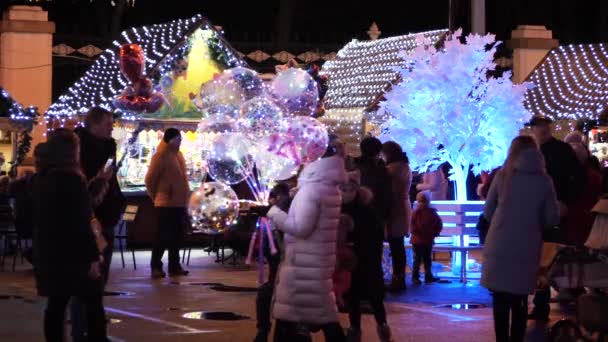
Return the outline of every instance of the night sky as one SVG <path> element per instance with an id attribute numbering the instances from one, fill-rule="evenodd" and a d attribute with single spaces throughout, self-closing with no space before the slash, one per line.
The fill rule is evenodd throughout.
<path id="1" fill-rule="evenodd" d="M 127 10 L 120 28 L 163 22 L 191 16 L 196 13 L 202 13 L 213 23 L 224 27 L 227 37 L 242 40 L 278 41 L 281 33 L 288 33 L 287 41 L 299 41 L 340 43 L 353 37 L 366 38 L 365 32 L 373 20 L 377 22 L 384 36 L 448 27 L 448 0 L 401 1 L 393 0 L 275 0 L 241 1 L 176 0 L 160 2 L 148 0 L 136 0 L 136 6 Z M 543 24 L 554 30 L 555 35 L 562 43 L 581 43 L 602 42 L 608 40 L 608 2 L 600 0 L 521 0 L 499 1 L 487 0 L 487 28 L 497 34 L 499 39 L 508 39 L 511 31 L 518 24 L 530 23 Z M 102 36 L 111 36 L 111 26 L 118 26 L 112 24 L 110 0 L 56 0 L 48 4 L 52 19 L 58 23 L 58 34 L 77 34 Z M 465 31 L 470 27 L 469 8 L 470 0 L 452 0 L 456 25 L 464 27 Z"/>

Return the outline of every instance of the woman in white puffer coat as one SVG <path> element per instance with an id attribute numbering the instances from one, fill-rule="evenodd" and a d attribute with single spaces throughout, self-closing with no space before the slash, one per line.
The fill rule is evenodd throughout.
<path id="1" fill-rule="evenodd" d="M 287 214 L 274 205 L 267 214 L 278 229 L 284 232 L 285 254 L 277 276 L 273 306 L 273 317 L 277 319 L 275 341 L 288 341 L 304 328 L 322 328 L 326 341 L 345 341 L 345 336 L 339 324 L 335 297 L 333 291 L 332 276 L 335 270 L 336 260 L 336 240 L 341 208 L 341 193 L 338 186 L 346 182 L 346 176 L 343 159 L 338 156 L 332 156 L 315 161 L 304 168 L 298 179 L 298 190 Z"/>

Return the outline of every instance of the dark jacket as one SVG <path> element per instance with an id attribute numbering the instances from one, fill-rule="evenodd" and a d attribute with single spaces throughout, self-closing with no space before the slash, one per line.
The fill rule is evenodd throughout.
<path id="1" fill-rule="evenodd" d="M 360 172 L 360 185 L 365 187 L 371 190 L 373 194 L 373 198 L 372 203 L 373 207 L 377 212 L 379 217 L 387 219 L 390 211 L 391 183 L 385 164 L 381 159 L 361 156 L 361 157 L 356 158 L 354 162 L 356 167 Z"/>
<path id="2" fill-rule="evenodd" d="M 33 231 L 33 204 L 32 187 L 34 176 L 21 178 L 10 183 L 9 188 L 9 195 L 14 201 L 14 205 L 15 227 L 21 238 L 31 238 Z"/>
<path id="3" fill-rule="evenodd" d="M 86 177 L 89 182 L 95 178 L 103 167 L 109 158 L 114 159 L 114 168 L 116 165 L 116 144 L 114 139 L 100 139 L 89 133 L 86 129 L 80 127 L 75 130 L 80 139 L 80 157 L 82 169 Z M 95 215 L 104 228 L 104 231 L 113 231 L 114 226 L 116 226 L 120 220 L 125 207 L 126 201 L 120 189 L 116 175 L 115 173 L 107 185 L 107 189 L 100 202 L 95 208 Z"/>
<path id="4" fill-rule="evenodd" d="M 382 260 L 384 233 L 383 225 L 371 205 L 373 196 L 370 191 L 362 186 L 356 198 L 350 203 L 343 204 L 342 209 L 342 213 L 348 215 L 352 218 L 354 225 L 353 230 L 349 235 L 348 241 L 353 243 L 353 249 L 357 262 L 352 274 L 351 291 L 355 291 L 363 296 L 371 292 L 378 293 L 383 293 L 384 289 L 383 281 Z"/>
<path id="5" fill-rule="evenodd" d="M 443 226 L 442 220 L 437 213 L 436 209 L 428 207 L 426 208 L 419 208 L 414 211 L 412 215 L 412 236 L 411 241 L 412 245 L 417 245 L 432 246 L 434 243 L 434 239 L 441 233 Z"/>
<path id="6" fill-rule="evenodd" d="M 574 202 L 584 191 L 586 179 L 585 169 L 578 159 L 572 147 L 568 144 L 555 138 L 552 138 L 540 146 L 541 151 L 544 157 L 546 169 L 548 174 L 552 178 L 558 201 L 562 202 L 568 205 Z"/>
<path id="7" fill-rule="evenodd" d="M 91 228 L 90 223 L 93 213 L 85 181 L 82 177 L 72 171 L 62 170 L 52 170 L 45 173 L 38 174 L 34 181 L 33 187 L 34 211 L 34 233 L 33 237 L 34 269 L 38 291 L 40 296 L 60 296 L 85 295 L 95 293 L 101 290 L 100 282 L 92 280 L 87 276 L 91 263 L 99 259 L 99 254 Z"/>

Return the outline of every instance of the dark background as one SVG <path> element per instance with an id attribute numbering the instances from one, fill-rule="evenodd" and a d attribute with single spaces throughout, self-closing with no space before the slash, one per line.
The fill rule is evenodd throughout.
<path id="1" fill-rule="evenodd" d="M 384 37 L 428 30 L 447 28 L 449 21 L 449 0 L 271 0 L 173 0 L 169 1 L 151 0 L 135 0 L 135 7 L 128 6 L 128 0 L 114 0 L 117 6 L 112 6 L 110 0 L 56 0 L 52 1 L 0 0 L 0 12 L 11 4 L 42 4 L 49 12 L 50 19 L 55 21 L 57 31 L 53 38 L 53 45 L 66 44 L 76 49 L 90 44 L 105 50 L 122 30 L 131 27 L 165 22 L 180 18 L 187 18 L 199 13 L 205 16 L 215 25 L 222 26 L 227 39 L 235 49 L 245 54 L 258 50 L 271 54 L 286 51 L 296 56 L 303 52 L 314 51 L 324 54 L 337 51 L 353 38 L 368 39 L 367 31 L 372 22 L 376 22 Z M 608 0 L 486 0 L 486 27 L 488 32 L 496 33 L 498 40 L 508 40 L 513 29 L 522 24 L 541 24 L 551 29 L 561 44 L 608 42 Z M 55 100 L 89 68 L 94 60 L 77 52 L 69 56 L 53 55 L 53 100 Z M 470 0 L 452 0 L 452 29 L 462 27 L 466 34 L 470 29 Z M 261 62 L 245 58 L 251 67 L 260 72 L 272 72 L 275 66 L 283 63 L 271 58 Z M 503 44 L 496 56 L 510 57 L 511 52 Z"/>
<path id="2" fill-rule="evenodd" d="M 399 1 L 393 0 L 256 0 L 244 1 L 174 0 L 168 1 L 136 0 L 135 7 L 118 6 L 112 7 L 109 0 L 56 0 L 45 2 L 52 20 L 56 21 L 59 34 L 95 35 L 103 37 L 110 36 L 127 27 L 164 22 L 201 13 L 209 18 L 214 24 L 223 26 L 228 38 L 259 40 L 267 42 L 293 41 L 331 43 L 342 43 L 354 37 L 366 38 L 365 32 L 372 22 L 376 20 L 384 36 L 448 27 L 448 0 Z M 543 24 L 554 31 L 556 37 L 563 43 L 579 43 L 602 42 L 608 40 L 607 23 L 608 2 L 600 0 L 512 0 L 506 1 L 486 0 L 487 30 L 498 34 L 499 39 L 508 39 L 510 32 L 518 24 Z M 469 10 L 470 0 L 453 0 L 454 26 L 464 27 L 465 31 L 470 27 Z M 20 2 L 8 0 L 1 5 Z M 127 0 L 114 0 L 119 5 Z"/>

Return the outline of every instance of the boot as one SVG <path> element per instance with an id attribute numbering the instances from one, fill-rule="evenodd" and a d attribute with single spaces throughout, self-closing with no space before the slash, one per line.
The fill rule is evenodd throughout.
<path id="1" fill-rule="evenodd" d="M 429 284 L 432 283 L 439 282 L 440 280 L 440 278 L 435 277 L 432 275 L 428 276 L 430 277 L 425 277 L 425 283 Z"/>
<path id="2" fill-rule="evenodd" d="M 414 272 L 413 274 L 412 272 L 412 283 L 416 285 L 421 285 L 420 276 L 418 272 Z"/>
<path id="3" fill-rule="evenodd" d="M 156 279 L 159 278 L 163 278 L 167 275 L 166 274 L 162 269 L 163 268 L 152 268 L 151 275 L 151 277 Z"/>
<path id="4" fill-rule="evenodd" d="M 180 276 L 187 276 L 189 273 L 190 272 L 186 270 L 179 266 L 169 270 L 169 273 L 171 277 Z"/>
<path id="5" fill-rule="evenodd" d="M 401 274 L 402 275 L 394 275 L 392 279 L 390 284 L 387 287 L 387 291 L 392 292 L 398 292 L 406 290 L 405 275 Z"/>
<path id="6" fill-rule="evenodd" d="M 254 342 L 267 342 L 268 340 L 269 333 L 266 331 L 258 331 L 258 332 L 254 339 Z"/>
<path id="7" fill-rule="evenodd" d="M 391 330 L 387 323 L 382 324 L 384 325 L 378 325 L 377 327 L 377 331 L 379 339 L 382 342 L 393 342 Z"/>
<path id="8" fill-rule="evenodd" d="M 358 328 L 351 327 L 346 330 L 346 341 L 349 342 L 360 342 L 362 341 L 361 330 L 362 329 Z"/>

